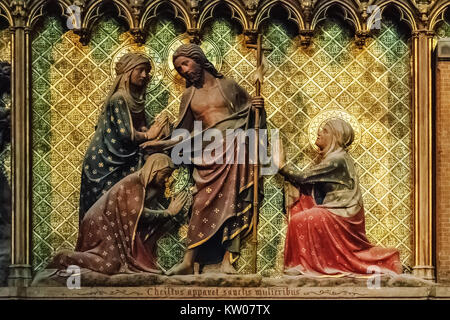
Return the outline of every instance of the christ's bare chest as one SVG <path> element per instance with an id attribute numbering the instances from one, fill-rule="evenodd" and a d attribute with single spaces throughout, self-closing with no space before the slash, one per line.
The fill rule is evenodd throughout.
<path id="1" fill-rule="evenodd" d="M 195 120 L 202 121 L 204 126 L 209 127 L 222 120 L 230 115 L 230 113 L 223 97 L 217 85 L 206 90 L 205 88 L 196 89 L 193 97 L 191 101 L 191 109 L 193 113 Z"/>

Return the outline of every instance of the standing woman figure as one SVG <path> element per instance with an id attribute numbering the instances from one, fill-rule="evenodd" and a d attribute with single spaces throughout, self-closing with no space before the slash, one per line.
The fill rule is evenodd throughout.
<path id="1" fill-rule="evenodd" d="M 151 128 L 147 130 L 147 123 L 145 115 L 145 92 L 149 81 L 150 61 L 143 55 L 135 53 L 126 53 L 116 64 L 116 78 L 107 97 L 101 114 L 98 120 L 93 138 L 86 152 L 82 167 L 79 218 L 80 223 L 91 206 L 116 183 L 128 174 L 135 172 L 143 166 L 143 155 L 139 150 L 139 144 L 149 140 L 155 140 L 169 133 L 167 117 L 159 118 Z"/>

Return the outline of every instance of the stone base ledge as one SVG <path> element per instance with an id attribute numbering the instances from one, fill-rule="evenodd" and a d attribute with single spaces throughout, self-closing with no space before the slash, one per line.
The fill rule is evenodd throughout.
<path id="1" fill-rule="evenodd" d="M 141 287 L 164 286 L 188 286 L 211 287 L 362 287 L 367 288 L 369 282 L 375 283 L 375 281 L 371 281 L 372 275 L 356 275 L 322 276 L 317 277 L 301 275 L 285 275 L 269 277 L 265 277 L 255 274 L 243 274 L 205 273 L 192 275 L 174 276 L 169 276 L 142 272 L 140 273 L 108 275 L 102 274 L 86 269 L 80 269 L 80 283 L 81 287 Z M 422 279 L 409 274 L 389 275 L 385 274 L 379 276 L 379 287 L 432 287 L 437 284 L 431 281 Z M 31 286 L 40 287 L 66 287 L 68 279 L 71 274 L 53 269 L 46 269 L 35 275 Z"/>
<path id="2" fill-rule="evenodd" d="M 97 299 L 116 300 L 120 299 L 145 300 L 196 300 L 200 299 L 207 300 L 270 300 L 331 299 L 370 300 L 375 299 L 404 299 L 408 300 L 415 299 L 421 300 L 440 299 L 450 299 L 450 287 L 430 287 L 388 288 L 372 289 L 357 287 L 209 287 L 187 286 L 154 286 L 152 287 L 103 287 L 72 289 L 52 287 L 0 288 L 0 299 L 79 299 Z"/>
<path id="3" fill-rule="evenodd" d="M 450 285 L 437 283 L 421 279 L 408 274 L 379 276 L 378 288 L 369 288 L 375 284 L 372 277 L 363 275 L 329 276 L 313 277 L 301 275 L 286 275 L 274 277 L 264 277 L 252 274 L 241 274 L 231 275 L 220 273 L 210 273 L 182 276 L 169 276 L 146 273 L 122 274 L 109 276 L 81 268 L 79 282 L 81 289 L 68 289 L 67 285 L 70 274 L 56 270 L 46 269 L 36 275 L 31 287 L 18 287 L 0 288 L 0 299 L 152 299 L 188 299 L 253 300 L 257 299 L 272 300 L 280 299 L 284 300 L 301 299 L 450 299 Z"/>

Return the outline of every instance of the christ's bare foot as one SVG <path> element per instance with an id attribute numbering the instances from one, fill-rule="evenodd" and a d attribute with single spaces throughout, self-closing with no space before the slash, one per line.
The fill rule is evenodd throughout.
<path id="1" fill-rule="evenodd" d="M 171 268 L 171 269 L 165 274 L 169 276 L 176 275 L 187 275 L 194 274 L 194 268 L 192 264 L 187 263 L 183 261 L 183 262 L 180 263 Z"/>

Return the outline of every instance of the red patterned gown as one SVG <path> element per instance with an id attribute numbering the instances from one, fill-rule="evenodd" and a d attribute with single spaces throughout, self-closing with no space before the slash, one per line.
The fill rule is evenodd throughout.
<path id="1" fill-rule="evenodd" d="M 354 170 L 353 162 L 345 151 L 336 154 L 309 169 L 302 172 L 295 172 L 287 166 L 280 171 L 289 181 L 304 191 L 306 186 L 312 187 L 312 196 L 303 192 L 289 210 L 289 223 L 286 238 L 284 260 L 285 270 L 290 269 L 301 274 L 320 275 L 333 275 L 346 273 L 361 274 L 373 273 L 368 268 L 376 265 L 381 273 L 401 273 L 402 269 L 398 250 L 391 248 L 385 248 L 372 245 L 366 237 L 364 212 L 358 180 Z"/>

